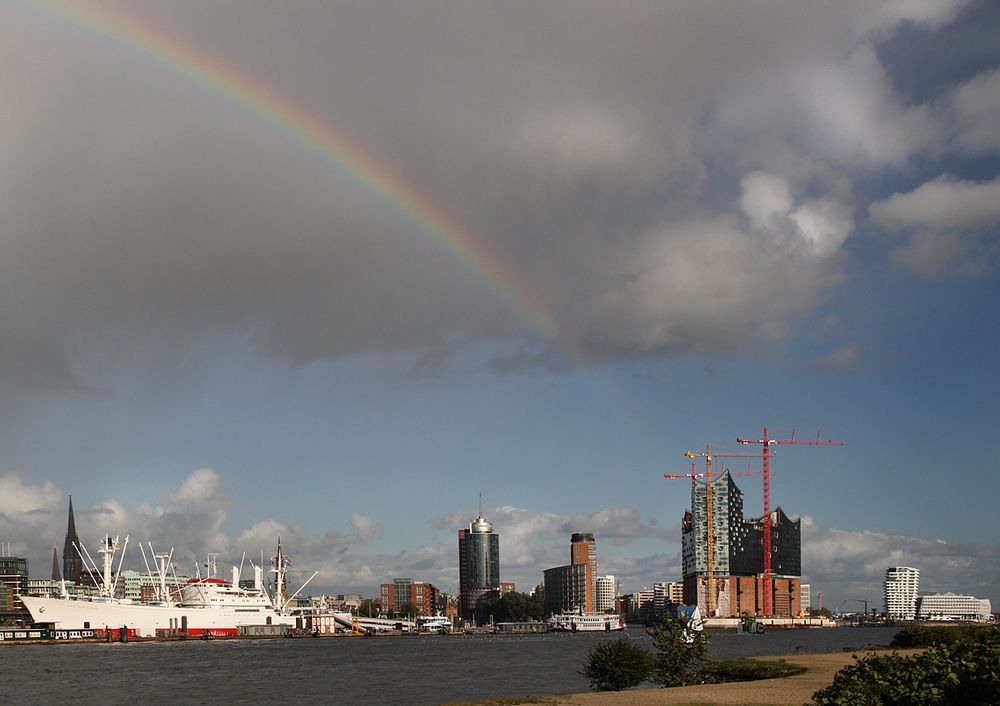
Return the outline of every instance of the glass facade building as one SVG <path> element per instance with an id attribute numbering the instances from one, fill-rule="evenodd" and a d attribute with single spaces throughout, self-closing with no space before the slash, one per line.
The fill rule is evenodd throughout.
<path id="1" fill-rule="evenodd" d="M 459 587 L 460 591 L 459 614 L 462 619 L 472 619 L 477 603 L 486 596 L 493 594 L 499 595 L 500 585 L 499 554 L 499 536 L 493 530 L 493 525 L 480 516 L 472 522 L 468 530 L 462 529 L 458 530 L 459 554 Z"/>

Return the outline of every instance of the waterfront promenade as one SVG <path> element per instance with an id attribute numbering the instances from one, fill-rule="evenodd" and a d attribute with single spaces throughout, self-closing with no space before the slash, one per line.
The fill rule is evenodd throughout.
<path id="1" fill-rule="evenodd" d="M 814 692 L 831 684 L 837 671 L 855 662 L 855 658 L 875 653 L 870 651 L 821 653 L 756 657 L 762 660 L 782 660 L 806 667 L 806 672 L 791 677 L 755 681 L 667 688 L 653 686 L 619 692 L 589 692 L 551 696 L 460 702 L 452 706 L 504 706 L 516 704 L 538 704 L 548 706 L 670 706 L 685 705 L 709 706 L 720 705 L 800 705 L 810 702 Z M 898 650 L 898 654 L 914 654 L 923 650 Z"/>

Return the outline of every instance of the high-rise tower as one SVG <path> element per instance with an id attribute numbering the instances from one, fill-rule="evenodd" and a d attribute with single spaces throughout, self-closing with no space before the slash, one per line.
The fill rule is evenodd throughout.
<path id="1" fill-rule="evenodd" d="M 596 609 L 596 592 L 597 570 L 596 545 L 594 535 L 590 533 L 574 533 L 571 537 L 571 565 L 577 565 L 582 564 L 586 565 L 587 581 L 587 591 L 584 611 L 593 613 Z"/>
<path id="2" fill-rule="evenodd" d="M 917 568 L 901 566 L 887 568 L 885 572 L 884 589 L 885 611 L 888 617 L 893 620 L 915 620 L 916 616 L 917 600 L 919 593 L 919 584 L 920 572 Z"/>
<path id="3" fill-rule="evenodd" d="M 68 520 L 68 526 L 63 551 L 63 576 L 66 581 L 71 582 L 78 582 L 79 576 L 83 571 L 83 563 L 77 548 L 81 545 L 76 532 L 72 501 L 71 495 L 69 499 Z"/>
<path id="4" fill-rule="evenodd" d="M 493 530 L 493 525 L 483 518 L 481 511 L 479 517 L 471 523 L 468 530 L 458 529 L 459 561 L 459 584 L 460 591 L 459 614 L 462 619 L 472 619 L 477 603 L 484 598 L 492 594 L 499 595 L 500 583 L 499 558 L 499 537 Z"/>

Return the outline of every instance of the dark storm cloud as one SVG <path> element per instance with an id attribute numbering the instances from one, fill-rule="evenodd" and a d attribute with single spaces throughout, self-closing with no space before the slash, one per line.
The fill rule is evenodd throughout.
<path id="1" fill-rule="evenodd" d="M 717 348 L 780 338 L 839 282 L 845 266 L 841 254 L 853 227 L 852 173 L 900 164 L 937 142 L 939 116 L 927 106 L 900 99 L 874 48 L 906 22 L 932 33 L 947 23 L 964 3 L 697 4 L 683 11 L 662 3 L 409 3 L 148 3 L 128 11 L 295 101 L 388 165 L 449 214 L 521 279 L 557 322 L 564 347 L 584 351 L 594 360 Z M 248 333 L 260 352 L 298 363 L 337 356 L 405 351 L 421 354 L 415 374 L 443 371 L 453 350 L 476 342 L 496 346 L 494 370 L 535 364 L 557 369 L 532 329 L 486 277 L 412 224 L 397 208 L 231 104 L 101 37 L 13 5 L 0 10 L 0 105 L 0 336 L 4 341 L 0 379 L 8 388 L 86 387 L 94 361 L 165 359 L 208 332 Z"/>

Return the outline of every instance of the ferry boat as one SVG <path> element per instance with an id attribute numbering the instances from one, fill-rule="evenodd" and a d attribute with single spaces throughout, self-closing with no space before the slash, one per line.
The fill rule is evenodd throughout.
<path id="1" fill-rule="evenodd" d="M 551 616 L 548 621 L 551 630 L 562 632 L 602 631 L 607 632 L 624 630 L 626 626 L 624 618 L 619 615 L 613 614 L 576 612 L 559 614 Z"/>
<path id="2" fill-rule="evenodd" d="M 418 632 L 433 633 L 438 633 L 442 634 L 451 632 L 453 628 L 453 623 L 449 617 L 441 615 L 434 616 L 418 616 L 416 620 L 416 627 Z"/>
<path id="3" fill-rule="evenodd" d="M 119 546 L 118 537 L 105 536 L 100 551 L 103 556 L 103 570 L 99 571 L 85 548 L 78 549 L 88 571 L 98 585 L 97 596 L 68 595 L 64 582 L 61 597 L 20 597 L 36 625 L 51 625 L 54 629 L 93 630 L 126 629 L 138 636 L 215 636 L 236 635 L 242 625 L 296 625 L 297 616 L 285 608 L 316 575 L 317 571 L 288 599 L 284 598 L 285 576 L 288 560 L 281 550 L 280 537 L 274 563 L 275 582 L 273 594 L 269 596 L 263 584 L 263 568 L 253 565 L 254 585 L 251 589 L 239 586 L 240 569 L 233 567 L 231 582 L 216 577 L 214 559 L 210 557 L 205 577 L 197 576 L 169 591 L 166 582 L 172 555 L 154 554 L 158 575 L 155 579 L 149 571 L 151 582 L 158 579 L 156 599 L 150 604 L 116 597 L 117 578 L 112 575 L 112 565 Z M 126 536 L 119 567 L 119 572 L 129 540 Z"/>

